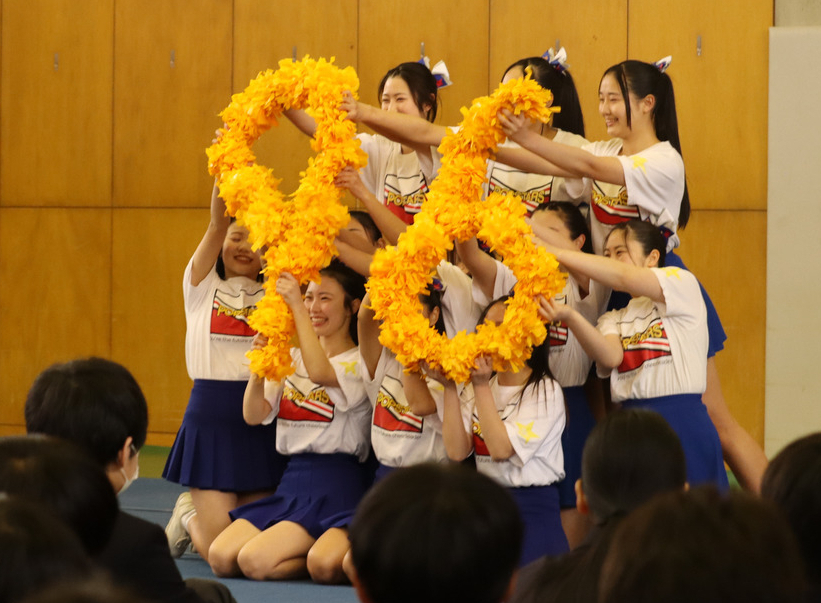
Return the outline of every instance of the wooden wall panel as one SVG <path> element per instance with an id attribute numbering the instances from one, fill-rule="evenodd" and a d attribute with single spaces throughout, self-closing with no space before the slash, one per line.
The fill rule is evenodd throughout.
<path id="1" fill-rule="evenodd" d="M 725 2 L 679 2 L 675 0 L 630 0 L 628 33 L 630 58 L 653 61 L 672 54 L 673 61 L 668 72 L 674 82 L 680 131 L 692 202 L 695 208 L 714 209 L 767 209 L 767 169 L 768 28 L 773 24 L 773 0 L 729 0 Z M 697 51 L 697 40 L 701 36 L 701 55 Z"/>
<path id="2" fill-rule="evenodd" d="M 149 209 L 115 209 L 113 214 L 112 289 L 112 358 L 128 367 L 141 385 L 149 404 L 149 430 L 152 434 L 152 443 L 161 443 L 172 438 L 181 423 L 191 386 L 186 370 L 184 351 L 185 322 L 182 293 L 182 281 L 184 269 L 206 229 L 210 215 L 206 209 Z M 139 250 L 139 261 L 135 261 L 135 250 Z"/>
<path id="3" fill-rule="evenodd" d="M 586 135 L 589 140 L 602 140 L 608 138 L 598 111 L 598 86 L 602 75 L 608 67 L 627 58 L 627 0 L 604 2 L 597 0 L 582 0 L 570 3 L 557 0 L 491 0 L 490 29 L 490 74 L 489 87 L 492 91 L 502 79 L 504 69 L 517 60 L 531 56 L 540 56 L 558 42 L 567 49 L 570 71 L 575 81 L 585 119 Z M 607 23 L 606 27 L 591 28 L 591 23 Z"/>
<path id="4" fill-rule="evenodd" d="M 2 4 L 2 81 L 2 116 L 0 120 L 0 205 L 50 206 L 109 205 L 111 196 L 111 114 L 112 90 L 113 0 L 52 0 L 33 2 L 26 0 L 5 0 Z"/>
<path id="5" fill-rule="evenodd" d="M 766 263 L 767 213 L 762 211 L 695 211 L 689 226 L 683 231 L 680 255 L 688 266 L 704 285 L 716 306 L 728 337 L 725 348 L 716 358 L 724 394 L 731 412 L 760 444 L 764 442 L 764 399 L 766 315 Z"/>
<path id="6" fill-rule="evenodd" d="M 118 0 L 116 5 L 115 73 L 114 88 L 114 206 L 133 206 L 194 207 L 207 205 L 212 182 L 208 174 L 205 148 L 209 146 L 219 122 L 217 115 L 230 99 L 232 22 L 232 0 Z"/>
<path id="7" fill-rule="evenodd" d="M 360 97 L 369 104 L 377 104 L 377 88 L 381 79 L 388 70 L 402 62 L 417 61 L 420 57 L 420 44 L 425 43 L 425 53 L 434 65 L 439 60 L 445 61 L 454 84 L 442 90 L 440 96 L 442 103 L 436 122 L 445 125 L 457 125 L 461 120 L 460 108 L 471 103 L 474 98 L 487 94 L 489 39 L 489 0 L 416 0 L 411 4 L 373 0 L 360 0 L 359 53 Z M 408 11 L 419 17 L 413 19 Z"/>
<path id="8" fill-rule="evenodd" d="M 336 58 L 335 64 L 343 68 L 350 65 L 356 68 L 357 56 L 357 0 L 304 0 L 300 2 L 260 2 L 256 0 L 235 0 L 234 68 L 233 91 L 240 92 L 261 71 L 268 69 L 276 70 L 280 60 L 291 58 L 295 47 L 298 60 L 309 54 L 313 58 Z M 282 179 L 280 189 L 284 192 L 294 192 L 298 185 L 299 173 L 307 167 L 307 159 L 313 154 L 307 137 L 293 127 L 287 119 L 283 119 L 281 124 L 264 135 L 254 146 L 258 162 L 272 168 L 276 176 Z M 226 97 L 223 102 L 226 106 L 230 99 Z"/>
<path id="9" fill-rule="evenodd" d="M 2 208 L 0 212 L 0 274 L 0 336 L 0 424 L 23 425 L 22 411 L 26 393 L 36 375 L 52 363 L 90 355 L 108 356 L 110 351 L 111 213 L 110 209 L 54 209 Z"/>

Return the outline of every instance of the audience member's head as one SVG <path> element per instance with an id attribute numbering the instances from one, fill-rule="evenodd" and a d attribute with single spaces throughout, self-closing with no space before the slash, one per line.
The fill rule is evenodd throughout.
<path id="1" fill-rule="evenodd" d="M 70 580 L 93 577 L 95 569 L 78 536 L 59 519 L 50 515 L 48 510 L 33 502 L 2 496 L 0 500 L 0 603 L 15 603 L 40 589 Z"/>
<path id="2" fill-rule="evenodd" d="M 797 546 L 787 524 L 772 505 L 738 490 L 723 495 L 710 485 L 685 492 L 673 492 L 660 495 L 625 518 L 616 530 L 601 572 L 599 602 L 604 603 L 694 603 L 776 603 L 802 601 L 804 582 Z"/>
<path id="3" fill-rule="evenodd" d="M 88 579 L 76 580 L 69 583 L 56 585 L 38 591 L 19 603 L 147 603 L 145 599 L 140 598 L 129 590 L 115 585 L 109 578 L 102 576 Z"/>
<path id="4" fill-rule="evenodd" d="M 350 527 L 351 554 L 356 573 L 354 582 L 361 600 L 370 603 L 456 603 L 460 601 L 475 603 L 499 603 L 509 591 L 512 577 L 519 560 L 523 530 L 517 507 L 509 492 L 489 478 L 459 465 L 426 464 L 397 470 L 378 483 L 364 498 Z"/>
<path id="5" fill-rule="evenodd" d="M 773 458 L 763 476 L 761 493 L 764 498 L 770 500 L 783 512 L 797 539 L 803 557 L 808 579 L 816 590 L 821 592 L 821 433 L 815 433 L 792 442 Z"/>
<path id="6" fill-rule="evenodd" d="M 145 442 L 148 419 L 146 400 L 137 382 L 127 369 L 117 363 L 99 358 L 87 358 L 51 366 L 42 372 L 35 380 L 28 394 L 25 406 L 26 427 L 29 433 L 40 433 L 60 437 L 79 445 L 104 466 L 115 491 L 123 491 L 138 475 L 138 452 Z"/>
<path id="7" fill-rule="evenodd" d="M 46 436 L 12 436 L 0 439 L 0 491 L 23 500 L 37 501 L 66 523 L 80 538 L 89 554 L 93 556 L 100 552 L 108 542 L 118 511 L 117 499 L 103 468 L 73 443 Z"/>
<path id="8" fill-rule="evenodd" d="M 677 434 L 659 414 L 648 410 L 630 409 L 612 413 L 594 427 L 585 444 L 582 457 L 582 475 L 577 485 L 577 503 L 582 512 L 589 511 L 598 523 L 603 523 L 612 518 L 625 515 L 660 492 L 684 489 L 686 482 L 686 465 L 684 453 Z"/>

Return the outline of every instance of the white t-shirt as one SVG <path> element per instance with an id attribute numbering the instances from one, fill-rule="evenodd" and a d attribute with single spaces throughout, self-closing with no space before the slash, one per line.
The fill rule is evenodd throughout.
<path id="1" fill-rule="evenodd" d="M 221 280 L 214 266 L 203 280 L 196 286 L 191 284 L 193 257 L 186 267 L 183 279 L 183 290 L 186 321 L 185 355 L 188 373 L 191 379 L 232 380 L 247 380 L 250 376 L 249 361 L 244 354 L 251 349 L 255 332 L 248 324 L 248 319 L 264 294 L 263 284 L 242 276 Z"/>
<path id="2" fill-rule="evenodd" d="M 437 413 L 420 417 L 410 410 L 401 379 L 404 369 L 392 352 L 383 347 L 374 376 L 370 378 L 366 363 L 361 361 L 363 381 L 373 408 L 371 428 L 371 442 L 376 456 L 381 464 L 392 467 L 402 467 L 427 462 L 440 462 L 447 459 L 442 433 L 442 420 L 441 413 L 444 390 L 442 384 L 428 379 L 428 388 L 437 406 Z"/>
<path id="3" fill-rule="evenodd" d="M 415 214 L 419 212 L 429 190 L 429 186 L 439 169 L 441 157 L 436 146 L 431 148 L 431 160 L 421 156 L 414 152 L 402 154 L 401 144 L 392 141 L 380 135 L 363 134 L 356 135 L 361 144 L 361 148 L 368 156 L 368 163 L 360 172 L 361 179 L 374 196 L 407 224 L 412 223 Z"/>
<path id="4" fill-rule="evenodd" d="M 455 265 L 443 260 L 437 267 L 437 273 L 445 288 L 441 300 L 441 308 L 447 336 L 452 339 L 458 332 L 463 331 L 470 333 L 474 331 L 483 307 L 474 303 L 472 279 Z"/>
<path id="5" fill-rule="evenodd" d="M 637 154 L 629 156 L 621 156 L 622 139 L 612 139 L 608 141 L 595 142 L 583 148 L 596 156 L 616 156 L 622 164 L 625 178 L 625 186 L 586 179 L 568 180 L 566 186 L 570 195 L 591 198 L 590 224 L 592 244 L 596 254 L 603 255 L 604 239 L 616 224 L 632 219 L 643 219 L 659 227 L 668 238 L 667 251 L 676 248 L 680 242 L 676 233 L 685 183 L 684 165 L 680 154 L 666 141 L 657 143 Z"/>
<path id="6" fill-rule="evenodd" d="M 702 394 L 706 388 L 706 372 L 708 337 L 705 306 L 698 282 L 690 272 L 673 267 L 652 269 L 662 287 L 665 303 L 655 302 L 647 297 L 633 298 L 625 308 L 608 312 L 600 317 L 597 328 L 604 335 L 614 334 L 621 338 L 624 351 L 623 363 L 611 371 L 598 371 L 601 377 L 610 376 L 612 400 L 618 402 L 629 399 L 644 399 L 669 395 L 691 393 Z"/>
<path id="7" fill-rule="evenodd" d="M 563 479 L 565 474 L 561 435 L 564 429 L 566 417 L 563 392 L 557 382 L 547 379 L 536 386 L 527 387 L 520 400 L 521 386 L 499 386 L 495 376 L 491 381 L 491 389 L 498 412 L 504 424 L 514 452 L 513 456 L 503 461 L 493 461 L 482 437 L 481 428 L 475 410 L 474 390 L 471 384 L 467 384 L 463 392 L 463 421 L 472 431 L 477 470 L 491 477 L 506 487 L 520 487 L 549 485 Z"/>
<path id="8" fill-rule="evenodd" d="M 273 409 L 262 424 L 270 424 L 276 416 L 277 421 L 276 446 L 278 452 L 285 455 L 308 453 L 328 454 L 341 453 L 356 455 L 362 463 L 368 456 L 371 409 L 362 379 L 358 346 L 329 359 L 334 369 L 339 383 L 339 387 L 326 387 L 315 384 L 309 378 L 299 348 L 291 349 L 295 372 L 282 382 L 265 381 L 265 398 Z"/>
<path id="9" fill-rule="evenodd" d="M 586 381 L 593 361 L 587 356 L 578 340 L 565 323 L 548 325 L 548 335 L 550 339 L 549 366 L 554 377 L 562 387 L 571 387 L 583 385 Z M 554 298 L 557 302 L 567 304 L 576 310 L 593 325 L 605 309 L 610 295 L 610 289 L 591 279 L 588 295 L 582 298 L 577 283 L 569 274 L 563 291 Z M 517 281 L 511 269 L 496 259 L 496 278 L 494 283 L 493 300 L 510 293 Z M 491 302 L 477 286 L 473 286 L 473 296 L 478 306 L 485 307 Z"/>
<path id="10" fill-rule="evenodd" d="M 575 198 L 569 194 L 566 188 L 564 178 L 525 172 L 493 160 L 488 160 L 487 181 L 484 185 L 484 191 L 485 197 L 494 192 L 504 193 L 510 191 L 515 193 L 517 197 L 521 198 L 527 209 L 528 217 L 540 205 L 553 201 L 570 201 L 577 205 L 586 199 L 583 195 Z M 560 143 L 576 147 L 582 147 L 590 143 L 581 136 L 568 132 L 558 130 L 553 140 Z M 500 147 L 509 148 L 522 148 L 518 144 L 507 139 Z"/>

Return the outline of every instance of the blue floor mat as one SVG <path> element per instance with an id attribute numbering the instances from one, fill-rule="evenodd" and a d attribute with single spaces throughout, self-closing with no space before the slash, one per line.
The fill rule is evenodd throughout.
<path id="1" fill-rule="evenodd" d="M 227 585 L 239 603 L 354 603 L 358 601 L 354 589 L 349 586 L 324 586 L 305 581 L 259 582 L 243 579 L 216 579 L 208 565 L 200 556 L 191 553 L 187 553 L 176 562 L 183 578 L 193 577 L 215 579 Z M 120 505 L 123 510 L 164 527 L 170 518 L 177 496 L 186 489 L 163 479 L 151 478 L 140 478 L 120 498 Z"/>

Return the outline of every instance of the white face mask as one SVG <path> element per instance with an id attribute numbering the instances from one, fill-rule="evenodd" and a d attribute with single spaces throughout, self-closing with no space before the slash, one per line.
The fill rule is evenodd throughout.
<path id="1" fill-rule="evenodd" d="M 120 495 L 126 491 L 131 485 L 139 476 L 139 460 L 137 457 L 137 465 L 133 476 L 129 478 L 126 472 L 124 467 L 120 467 L 120 471 L 123 476 L 124 480 L 123 485 L 117 494 Z M 135 455 L 139 454 L 136 450 L 132 444 L 131 448 Z"/>

